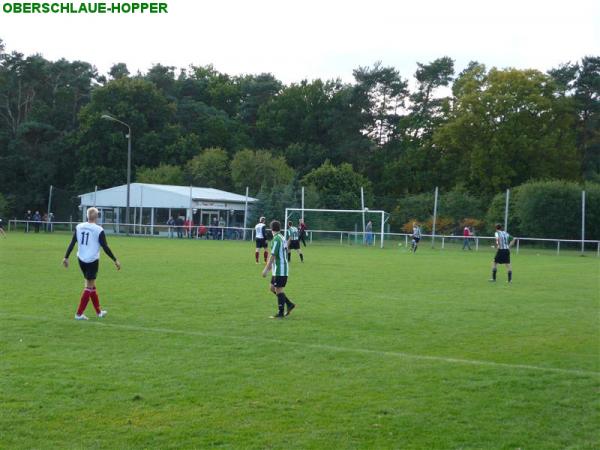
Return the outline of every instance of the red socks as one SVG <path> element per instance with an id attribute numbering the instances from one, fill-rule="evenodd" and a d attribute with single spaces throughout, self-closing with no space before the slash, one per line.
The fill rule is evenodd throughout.
<path id="1" fill-rule="evenodd" d="M 90 299 L 92 302 L 97 314 L 101 313 L 101 310 L 99 302 L 99 298 L 95 288 L 85 288 L 83 292 L 81 297 L 79 306 L 77 310 L 77 315 L 82 315 L 86 308 Z"/>
<path id="2" fill-rule="evenodd" d="M 259 252 L 257 251 L 255 251 L 255 258 L 257 264 L 259 261 Z"/>
<path id="3" fill-rule="evenodd" d="M 81 297 L 79 306 L 76 313 L 78 316 L 82 315 L 85 310 L 90 299 L 91 290 L 87 288 L 85 288 L 83 292 Z"/>
<path id="4" fill-rule="evenodd" d="M 268 258 L 268 252 L 266 251 L 265 250 L 263 254 L 264 258 L 264 262 L 266 263 Z"/>
<path id="5" fill-rule="evenodd" d="M 95 288 L 92 288 L 90 295 L 94 308 L 97 314 L 100 314 L 101 310 L 100 306 L 99 299 L 97 292 Z"/>

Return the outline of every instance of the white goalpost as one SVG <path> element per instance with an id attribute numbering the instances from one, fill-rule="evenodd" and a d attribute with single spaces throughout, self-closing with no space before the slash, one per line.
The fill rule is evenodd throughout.
<path id="1" fill-rule="evenodd" d="M 385 215 L 385 211 L 381 210 L 370 210 L 367 208 L 360 210 L 352 210 L 330 209 L 318 209 L 296 208 L 286 208 L 285 211 L 284 232 L 288 232 L 287 231 L 288 218 L 290 217 L 290 213 L 295 212 L 300 212 L 300 217 L 304 218 L 304 212 L 341 213 L 348 213 L 363 214 L 367 213 L 374 214 L 381 214 L 381 225 L 379 234 L 380 236 L 380 248 L 384 248 L 384 238 L 385 232 L 384 227 L 386 220 Z M 327 231 L 337 232 L 340 230 L 328 230 Z M 363 238 L 364 236 L 365 230 L 363 230 Z"/>

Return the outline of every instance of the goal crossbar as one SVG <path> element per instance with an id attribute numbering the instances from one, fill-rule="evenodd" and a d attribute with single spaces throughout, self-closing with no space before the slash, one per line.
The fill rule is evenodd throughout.
<path id="1" fill-rule="evenodd" d="M 289 212 L 296 211 L 301 212 L 301 217 L 304 218 L 304 212 L 322 212 L 345 213 L 359 213 L 363 214 L 368 213 L 377 214 L 381 214 L 380 244 L 380 248 L 384 248 L 384 225 L 386 221 L 386 212 L 382 210 L 371 210 L 367 208 L 363 209 L 354 210 L 338 209 L 321 209 L 299 208 L 286 208 L 285 210 L 284 233 L 288 234 L 287 233 L 287 227 Z"/>

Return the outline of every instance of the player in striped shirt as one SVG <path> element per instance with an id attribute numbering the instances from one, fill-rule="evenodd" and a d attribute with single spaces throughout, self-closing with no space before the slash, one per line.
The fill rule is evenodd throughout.
<path id="1" fill-rule="evenodd" d="M 417 222 L 413 222 L 413 230 L 411 246 L 411 250 L 414 254 L 417 250 L 417 248 L 421 238 L 421 229 Z"/>
<path id="2" fill-rule="evenodd" d="M 108 313 L 101 309 L 95 283 L 99 266 L 100 246 L 111 260 L 112 259 L 117 269 L 120 271 L 121 265 L 108 246 L 103 228 L 96 224 L 98 217 L 98 210 L 93 207 L 87 210 L 87 222 L 78 224 L 74 233 L 70 244 L 63 259 L 63 264 L 67 269 L 69 265 L 69 257 L 76 243 L 78 248 L 77 253 L 79 265 L 85 279 L 85 285 L 75 317 L 76 320 L 88 320 L 84 313 L 90 298 L 99 319 L 103 317 Z"/>
<path id="3" fill-rule="evenodd" d="M 510 249 L 516 241 L 516 239 L 511 240 L 511 236 L 507 232 L 503 231 L 503 228 L 501 224 L 496 224 L 495 241 L 495 246 L 497 250 L 492 267 L 492 279 L 488 280 L 491 282 L 496 282 L 497 268 L 497 264 L 506 264 L 508 269 L 508 283 L 512 283 L 512 268 L 510 260 Z"/>
<path id="4" fill-rule="evenodd" d="M 300 257 L 301 262 L 305 261 L 303 255 L 300 245 L 299 232 L 298 228 L 294 227 L 292 221 L 288 221 L 288 226 L 286 234 L 288 248 L 287 253 L 288 263 L 291 259 L 291 250 L 297 250 Z"/>
<path id="5" fill-rule="evenodd" d="M 277 314 L 270 317 L 274 319 L 281 319 L 289 315 L 296 305 L 290 301 L 284 292 L 284 288 L 287 283 L 289 272 L 289 266 L 287 258 L 287 248 L 286 241 L 281 233 L 281 224 L 277 221 L 272 221 L 270 227 L 273 233 L 273 239 L 271 245 L 271 255 L 265 267 L 262 272 L 262 276 L 266 277 L 270 269 L 272 273 L 270 285 L 270 290 L 277 296 L 278 306 L 278 310 Z M 287 306 L 287 312 L 284 311 Z"/>

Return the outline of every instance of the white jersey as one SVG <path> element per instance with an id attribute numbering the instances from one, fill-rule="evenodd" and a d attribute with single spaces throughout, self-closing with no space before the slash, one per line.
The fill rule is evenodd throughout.
<path id="1" fill-rule="evenodd" d="M 100 253 L 100 234 L 104 232 L 102 227 L 94 223 L 85 222 L 77 225 L 76 230 L 76 234 L 78 247 L 77 256 L 82 262 L 89 263 L 93 262 L 99 259 Z"/>
<path id="2" fill-rule="evenodd" d="M 266 225 L 263 223 L 258 223 L 255 227 L 255 238 L 258 239 L 263 239 L 265 238 L 264 231 Z"/>

